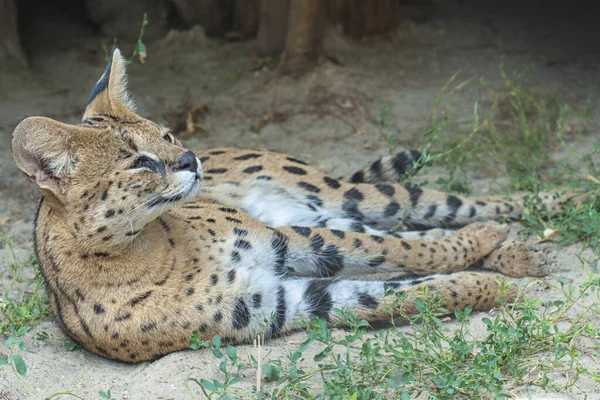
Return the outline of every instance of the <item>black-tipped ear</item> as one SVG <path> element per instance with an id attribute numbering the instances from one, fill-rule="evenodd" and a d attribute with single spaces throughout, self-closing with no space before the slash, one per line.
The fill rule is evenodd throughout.
<path id="1" fill-rule="evenodd" d="M 104 114 L 108 114 L 116 116 L 130 112 L 134 112 L 135 107 L 130 94 L 127 89 L 126 61 L 117 47 L 112 52 L 111 57 L 101 77 L 94 87 L 88 99 L 83 119 L 85 119 L 93 115 Z"/>
<path id="2" fill-rule="evenodd" d="M 61 123 L 48 118 L 40 117 L 29 117 L 18 124 L 13 133 L 12 145 L 13 149 L 13 156 L 17 165 L 30 179 L 40 189 L 52 192 L 60 200 L 65 188 L 64 184 L 69 175 L 74 171 L 77 161 L 77 157 L 75 153 L 73 140 L 79 128 L 71 125 Z"/>

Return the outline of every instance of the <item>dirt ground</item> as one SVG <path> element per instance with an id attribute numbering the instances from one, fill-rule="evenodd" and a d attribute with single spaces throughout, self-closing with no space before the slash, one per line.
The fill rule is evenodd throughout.
<path id="1" fill-rule="evenodd" d="M 543 18 L 534 4 L 482 9 L 477 1 L 468 1 L 424 24 L 406 23 L 385 37 L 358 42 L 349 41 L 333 31 L 328 34 L 327 51 L 343 64 L 327 62 L 299 81 L 276 77 L 274 72 L 252 69 L 253 42 L 223 43 L 206 39 L 200 30 L 173 33 L 149 47 L 146 65 L 135 62 L 130 68 L 130 87 L 135 96 L 140 114 L 170 124 L 173 113 L 187 105 L 206 104 L 209 110 L 201 121 L 204 130 L 185 141 L 191 149 L 231 146 L 280 150 L 316 164 L 335 175 L 343 175 L 388 152 L 377 122 L 382 105 L 390 106 L 390 123 L 404 130 L 420 126 L 445 82 L 458 70 L 462 79 L 482 75 L 489 81 L 500 82 L 499 67 L 503 55 L 507 70 L 532 67 L 535 75 L 544 85 L 566 98 L 581 101 L 591 97 L 593 112 L 599 114 L 600 70 L 596 22 L 591 13 L 581 11 L 577 21 L 565 17 L 567 12 L 557 7 L 545 10 Z M 10 142 L 12 129 L 21 118 L 38 114 L 74 124 L 80 120 L 88 93 L 104 68 L 104 56 L 100 48 L 101 39 L 87 27 L 65 17 L 47 16 L 38 20 L 28 40 L 33 69 L 0 76 L 0 232 L 11 238 L 16 254 L 22 261 L 32 254 L 32 221 L 38 194 L 13 163 Z M 66 352 L 61 341 L 35 341 L 36 332 L 44 331 L 64 339 L 53 319 L 49 317 L 26 335 L 27 350 L 24 356 L 29 370 L 24 380 L 39 399 L 58 391 L 71 390 L 87 399 L 99 398 L 98 392 L 110 389 L 116 399 L 178 399 L 190 397 L 182 383 L 186 377 L 210 379 L 219 377 L 218 364 L 209 351 L 178 352 L 151 363 L 127 365 L 109 361 L 83 351 Z M 581 267 L 575 256 L 579 245 L 561 248 L 544 244 L 552 273 L 576 284 L 583 281 L 591 266 Z M 511 393 L 526 398 L 575 398 L 600 399 L 600 384 L 583 377 L 572 393 L 550 394 L 531 388 L 514 389 Z M 30 398 L 8 367 L 0 367 L 0 391 L 13 399 Z M 272 359 L 287 354 L 301 338 L 300 334 L 268 342 L 264 352 Z M 469 116 L 476 93 L 471 88 L 461 93 L 456 107 Z M 597 140 L 596 132 L 569 146 L 574 152 L 590 149 Z M 479 177 L 474 186 L 481 194 L 498 189 L 498 184 Z M 528 294 L 545 300 L 556 294 L 535 284 Z M 5 281 L 9 278 L 5 258 L 9 251 L 0 244 L 0 273 Z M 487 313 L 474 313 L 473 330 L 486 332 L 480 321 Z M 267 114 L 273 119 L 256 134 L 251 128 Z M 252 374 L 243 379 L 242 386 L 251 387 L 256 379 Z M 239 353 L 254 353 L 252 346 L 239 346 Z M 309 353 L 302 365 L 309 368 L 313 362 Z M 591 353 L 585 363 L 597 367 Z M 14 291 L 27 290 L 23 284 L 17 284 Z M 35 271 L 26 269 L 24 275 L 31 278 Z M 7 351 L 1 344 L 0 355 Z"/>

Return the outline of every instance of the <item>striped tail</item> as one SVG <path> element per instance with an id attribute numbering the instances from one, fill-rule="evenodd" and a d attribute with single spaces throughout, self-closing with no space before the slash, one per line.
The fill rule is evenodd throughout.
<path id="1" fill-rule="evenodd" d="M 401 181 L 407 172 L 417 172 L 421 168 L 421 163 L 417 162 L 421 159 L 421 152 L 414 150 L 405 150 L 397 153 L 393 156 L 387 156 L 380 158 L 363 169 L 357 171 L 348 177 L 340 178 L 351 183 L 381 183 L 386 182 L 391 183 Z"/>

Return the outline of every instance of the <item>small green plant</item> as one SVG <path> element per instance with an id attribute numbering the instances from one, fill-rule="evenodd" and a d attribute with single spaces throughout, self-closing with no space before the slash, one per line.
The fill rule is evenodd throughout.
<path id="1" fill-rule="evenodd" d="M 125 61 L 129 65 L 132 63 L 136 56 L 138 56 L 141 63 L 144 64 L 147 56 L 147 47 L 143 42 L 143 38 L 146 26 L 149 24 L 149 21 L 146 13 L 144 13 L 139 35 L 137 40 L 133 51 L 130 57 Z M 101 46 L 103 50 L 106 62 L 110 60 L 112 53 L 106 43 L 102 43 Z M 113 42 L 113 47 L 117 42 L 116 37 Z"/>
<path id="2" fill-rule="evenodd" d="M 30 327 L 23 326 L 17 329 L 12 326 L 10 326 L 11 335 L 4 341 L 9 350 L 9 355 L 5 358 L 0 357 L 0 365 L 10 365 L 14 372 L 23 377 L 27 374 L 27 368 L 25 363 L 19 352 L 25 352 L 25 344 L 22 338 L 28 331 Z"/>
<path id="3" fill-rule="evenodd" d="M 111 390 L 110 389 L 105 392 L 101 391 L 98 393 L 101 398 L 105 400 L 117 400 L 113 398 L 111 394 Z"/>
<path id="4" fill-rule="evenodd" d="M 20 263 L 12 247 L 12 244 L 9 238 L 0 234 L 0 238 L 4 239 L 4 244 L 6 251 L 5 263 L 8 267 L 11 277 L 7 283 L 3 284 L 3 295 L 0 299 L 0 335 L 5 336 L 11 333 L 11 329 L 18 331 L 21 327 L 31 326 L 47 316 L 50 312 L 45 294 L 43 290 L 43 280 L 39 272 L 36 257 L 32 257 L 23 263 Z M 12 291 L 15 283 L 28 283 L 33 285 L 33 289 L 30 293 L 20 292 L 19 296 L 15 299 L 10 297 Z M 25 270 L 35 268 L 37 272 L 31 283 L 23 274 Z"/>

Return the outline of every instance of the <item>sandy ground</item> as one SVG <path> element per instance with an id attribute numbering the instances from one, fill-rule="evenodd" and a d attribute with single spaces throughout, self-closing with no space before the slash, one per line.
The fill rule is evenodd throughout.
<path id="1" fill-rule="evenodd" d="M 134 63 L 130 69 L 130 84 L 141 114 L 169 124 L 173 113 L 186 105 L 206 104 L 209 110 L 201 123 L 206 130 L 185 141 L 191 149 L 228 145 L 284 151 L 307 160 L 336 175 L 345 174 L 388 151 L 377 123 L 382 105 L 391 106 L 390 123 L 404 130 L 419 127 L 444 83 L 459 69 L 463 79 L 480 75 L 493 82 L 499 82 L 499 62 L 504 55 L 507 69 L 533 67 L 535 76 L 546 86 L 575 101 L 600 98 L 599 53 L 587 39 L 594 24 L 591 15 L 583 15 L 577 23 L 567 21 L 559 8 L 542 20 L 534 8 L 506 9 L 484 10 L 469 2 L 454 11 L 421 25 L 407 23 L 388 36 L 355 44 L 331 33 L 328 37 L 328 49 L 343 65 L 327 62 L 298 82 L 278 77 L 270 71 L 252 71 L 253 43 L 220 43 L 208 40 L 198 30 L 182 33 L 174 32 L 149 48 L 147 64 Z M 31 71 L 0 75 L 0 231 L 11 239 L 18 258 L 24 260 L 32 254 L 31 236 L 33 213 L 39 195 L 15 167 L 10 148 L 10 135 L 18 119 L 31 115 L 43 115 L 74 124 L 80 119 L 87 95 L 104 67 L 103 53 L 98 49 L 101 38 L 71 20 L 40 19 L 31 49 L 33 66 Z M 50 317 L 26 334 L 27 351 L 24 355 L 29 371 L 24 380 L 38 399 L 69 388 L 86 399 L 99 398 L 98 391 L 110 389 L 116 399 L 171 399 L 189 398 L 183 382 L 186 377 L 219 378 L 218 363 L 208 351 L 178 352 L 151 363 L 126 365 L 106 360 L 82 351 L 66 352 L 61 341 L 37 341 L 36 332 L 45 331 L 60 339 L 66 338 Z M 575 255 L 581 248 L 544 245 L 552 272 L 578 285 L 591 267 L 581 268 Z M 550 394 L 525 387 L 512 392 L 530 398 L 600 398 L 600 384 L 584 377 L 572 393 Z M 0 367 L 0 391 L 12 399 L 30 398 L 8 367 Z M 301 334 L 268 342 L 264 352 L 272 359 L 285 356 L 302 338 Z M 458 98 L 457 109 L 469 115 L 476 93 L 466 89 Z M 597 141 L 595 133 L 569 146 L 575 152 L 589 149 Z M 528 294 L 545 300 L 557 295 L 542 285 L 535 285 Z M 5 282 L 10 278 L 5 260 L 8 250 L 0 245 L 0 272 Z M 478 177 L 474 185 L 481 194 L 491 191 L 498 186 Z M 257 134 L 250 129 L 267 114 L 276 116 Z M 487 313 L 475 313 L 473 331 L 486 331 L 480 321 Z M 250 388 L 256 379 L 250 372 L 241 385 Z M 252 346 L 239 346 L 239 353 L 253 353 Z M 302 363 L 308 369 L 313 363 L 309 352 Z M 594 368 L 592 354 L 583 362 Z M 16 284 L 14 295 L 28 287 Z M 35 271 L 26 269 L 23 274 L 30 278 Z M 6 353 L 6 346 L 0 344 L 0 354 Z M 598 111 L 598 102 L 592 102 L 593 111 Z M 53 34 L 47 33 L 51 23 Z"/>

